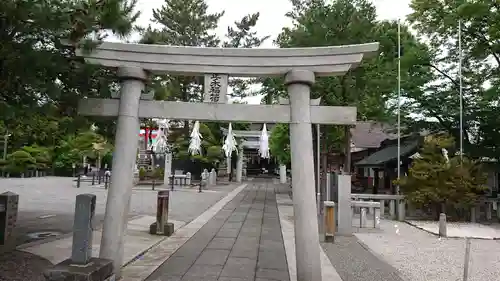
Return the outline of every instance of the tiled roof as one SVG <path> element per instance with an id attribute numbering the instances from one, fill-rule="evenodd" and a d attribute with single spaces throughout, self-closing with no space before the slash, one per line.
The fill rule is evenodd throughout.
<path id="1" fill-rule="evenodd" d="M 370 121 L 365 122 L 358 122 L 355 127 L 351 129 L 352 142 L 354 147 L 359 149 L 374 148 L 380 148 L 381 142 L 387 139 L 393 139 L 397 138 L 397 134 L 393 132 L 394 128 L 386 124 Z"/>

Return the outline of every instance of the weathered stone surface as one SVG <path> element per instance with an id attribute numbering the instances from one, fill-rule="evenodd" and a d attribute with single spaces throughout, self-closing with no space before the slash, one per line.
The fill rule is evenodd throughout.
<path id="1" fill-rule="evenodd" d="M 73 264 L 72 260 L 68 259 L 60 263 L 45 271 L 44 275 L 47 281 L 104 281 L 110 277 L 111 277 L 113 270 L 113 265 L 111 260 L 92 258 L 86 266 L 81 266 Z"/>
<path id="2" fill-rule="evenodd" d="M 75 211 L 73 229 L 73 240 L 71 257 L 72 263 L 83 265 L 87 264 L 92 256 L 93 222 L 96 205 L 96 195 L 92 194 L 80 194 L 76 196 Z"/>
<path id="3" fill-rule="evenodd" d="M 148 233 L 155 235 L 171 236 L 173 234 L 174 230 L 174 224 L 169 222 L 164 225 L 163 230 L 160 234 L 158 233 L 157 228 L 157 223 L 155 222 L 150 225 L 150 232 Z"/>

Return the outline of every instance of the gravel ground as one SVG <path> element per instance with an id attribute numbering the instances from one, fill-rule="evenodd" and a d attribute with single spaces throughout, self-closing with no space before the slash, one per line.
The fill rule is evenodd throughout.
<path id="1" fill-rule="evenodd" d="M 322 243 L 322 247 L 343 281 L 403 281 L 396 270 L 385 262 L 374 255 L 368 250 L 363 247 L 355 236 L 347 237 L 339 236 L 335 238 L 335 243 Z"/>
<path id="2" fill-rule="evenodd" d="M 44 281 L 43 272 L 46 268 L 52 265 L 48 260 L 44 259 L 32 254 L 24 252 L 19 251 L 15 251 L 6 255 L 0 256 L 0 281 Z"/>
<path id="3" fill-rule="evenodd" d="M 463 273 L 465 246 L 465 240 L 452 238 L 440 239 L 436 236 L 404 223 L 382 220 L 381 225 L 382 233 L 358 233 L 354 235 L 377 255 L 399 270 L 402 277 L 408 281 L 439 281 L 462 280 Z M 469 269 L 469 281 L 499 281 L 500 271 L 500 241 L 494 240 L 471 240 L 471 259 Z"/>

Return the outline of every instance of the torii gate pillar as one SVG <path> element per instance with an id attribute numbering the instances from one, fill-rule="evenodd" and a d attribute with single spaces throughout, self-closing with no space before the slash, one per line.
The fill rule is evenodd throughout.
<path id="1" fill-rule="evenodd" d="M 106 214 L 103 225 L 103 233 L 100 246 L 100 257 L 113 260 L 114 269 L 120 269 L 123 263 L 124 239 L 126 233 L 128 214 L 132 192 L 136 153 L 138 144 L 137 139 L 137 133 L 140 129 L 139 116 L 138 112 L 141 94 L 144 90 L 147 76 L 143 69 L 131 67 L 123 67 L 118 69 L 117 75 L 122 80 L 121 85 L 115 142 L 115 152 L 112 160 L 113 166 L 113 171 L 111 175 L 111 185 L 108 191 L 108 195 L 106 205 Z M 120 278 L 121 270 L 115 270 L 116 273 Z"/>
<path id="2" fill-rule="evenodd" d="M 315 183 L 312 138 L 310 111 L 310 86 L 315 82 L 315 76 L 313 72 L 304 70 L 292 70 L 285 75 L 285 83 L 288 89 L 291 111 L 290 136 L 292 179 L 292 188 L 293 194 L 295 222 L 294 226 L 295 232 L 296 261 L 297 271 L 297 280 L 321 280 L 321 265 L 319 248 L 313 245 L 319 245 L 319 234 L 316 230 L 318 226 L 318 219 L 316 215 L 316 209 L 311 207 L 316 205 L 315 194 Z"/>

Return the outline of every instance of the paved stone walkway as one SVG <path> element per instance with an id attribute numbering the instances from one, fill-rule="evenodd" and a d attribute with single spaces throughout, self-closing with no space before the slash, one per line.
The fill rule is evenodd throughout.
<path id="1" fill-rule="evenodd" d="M 265 182 L 252 182 L 244 191 L 240 193 L 199 230 L 196 234 L 174 253 L 171 257 L 145 280 L 149 281 L 267 281 L 290 281 L 289 276 L 275 195 L 273 186 Z"/>

